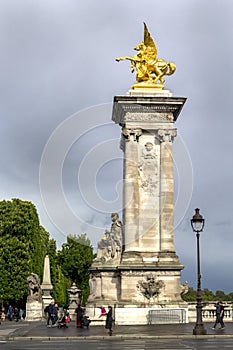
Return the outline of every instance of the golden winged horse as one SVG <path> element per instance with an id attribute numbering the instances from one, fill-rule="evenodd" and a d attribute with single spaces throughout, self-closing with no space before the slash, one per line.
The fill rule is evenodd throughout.
<path id="1" fill-rule="evenodd" d="M 117 58 L 116 57 L 116 61 L 126 60 L 130 60 L 130 67 L 132 72 L 136 72 L 136 83 L 133 87 L 135 88 L 143 83 L 143 86 L 156 87 L 162 88 L 165 81 L 164 75 L 170 75 L 174 73 L 176 69 L 176 65 L 171 62 L 167 62 L 163 59 L 157 58 L 157 49 L 155 44 L 149 32 L 145 23 L 144 24 L 144 41 L 140 43 L 133 49 L 139 52 L 132 57 L 128 56 Z"/>

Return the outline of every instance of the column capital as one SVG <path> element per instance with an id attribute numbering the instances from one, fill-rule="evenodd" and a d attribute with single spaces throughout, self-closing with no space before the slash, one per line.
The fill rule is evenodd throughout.
<path id="1" fill-rule="evenodd" d="M 123 127 L 122 130 L 122 134 L 125 138 L 129 140 L 138 141 L 139 138 L 142 134 L 142 129 L 138 128 L 131 128 Z"/>
<path id="2" fill-rule="evenodd" d="M 177 129 L 159 129 L 157 132 L 158 137 L 159 135 L 159 139 L 161 142 L 165 142 L 165 143 L 169 142 L 173 142 L 175 137 L 177 136 Z"/>
<path id="3" fill-rule="evenodd" d="M 122 132 L 120 144 L 120 147 L 124 153 L 125 151 L 125 142 L 133 141 L 134 142 L 138 142 L 139 138 L 142 134 L 142 129 L 138 128 L 130 128 L 122 127 Z"/>

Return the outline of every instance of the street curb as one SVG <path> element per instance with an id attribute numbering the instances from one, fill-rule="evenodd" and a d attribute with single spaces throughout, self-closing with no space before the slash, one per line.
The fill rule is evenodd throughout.
<path id="1" fill-rule="evenodd" d="M 227 335 L 195 335 L 189 334 L 191 335 L 159 335 L 155 336 L 145 335 L 146 336 L 140 335 L 115 335 L 111 336 L 107 335 L 99 336 L 80 336 L 60 337 L 53 336 L 55 337 L 32 336 L 21 337 L 19 336 L 11 337 L 13 336 L 4 336 L 0 337 L 0 341 L 60 341 L 83 340 L 105 340 L 132 339 L 221 339 L 226 338 L 231 339 L 233 338 L 233 334 Z"/>

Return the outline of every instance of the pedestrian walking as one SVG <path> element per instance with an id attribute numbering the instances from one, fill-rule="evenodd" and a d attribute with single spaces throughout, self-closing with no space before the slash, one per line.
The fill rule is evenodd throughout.
<path id="1" fill-rule="evenodd" d="M 214 326 L 213 325 L 212 330 L 213 328 L 214 330 L 219 322 L 221 326 L 220 329 L 224 329 L 225 327 L 223 320 L 224 316 L 224 306 L 222 302 L 223 301 L 219 301 L 215 304 L 216 310 L 216 318 Z"/>
<path id="2" fill-rule="evenodd" d="M 54 308 L 54 322 L 56 325 L 59 317 L 58 315 L 59 311 L 59 308 L 57 303 L 55 303 Z"/>
<path id="3" fill-rule="evenodd" d="M 83 328 L 83 316 L 84 310 L 79 303 L 78 306 L 75 310 L 76 316 L 76 327 L 79 328 Z"/>
<path id="4" fill-rule="evenodd" d="M 52 324 L 52 327 L 55 327 L 56 325 L 56 321 L 55 316 L 57 311 L 54 304 L 54 301 L 50 301 L 52 302 L 48 305 L 47 312 L 48 315 L 47 320 L 47 327 L 51 327 L 50 322 L 51 320 Z"/>
<path id="5" fill-rule="evenodd" d="M 108 311 L 106 319 L 106 323 L 105 328 L 109 330 L 109 335 L 112 336 L 112 326 L 113 322 L 112 311 L 112 306 L 108 306 Z"/>

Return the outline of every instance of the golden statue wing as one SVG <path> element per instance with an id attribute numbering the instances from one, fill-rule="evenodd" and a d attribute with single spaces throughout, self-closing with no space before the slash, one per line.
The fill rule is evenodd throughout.
<path id="1" fill-rule="evenodd" d="M 151 36 L 145 23 L 144 21 L 144 44 L 149 50 L 152 55 L 154 55 L 154 58 L 158 57 L 157 56 L 157 49 L 155 44 Z"/>

